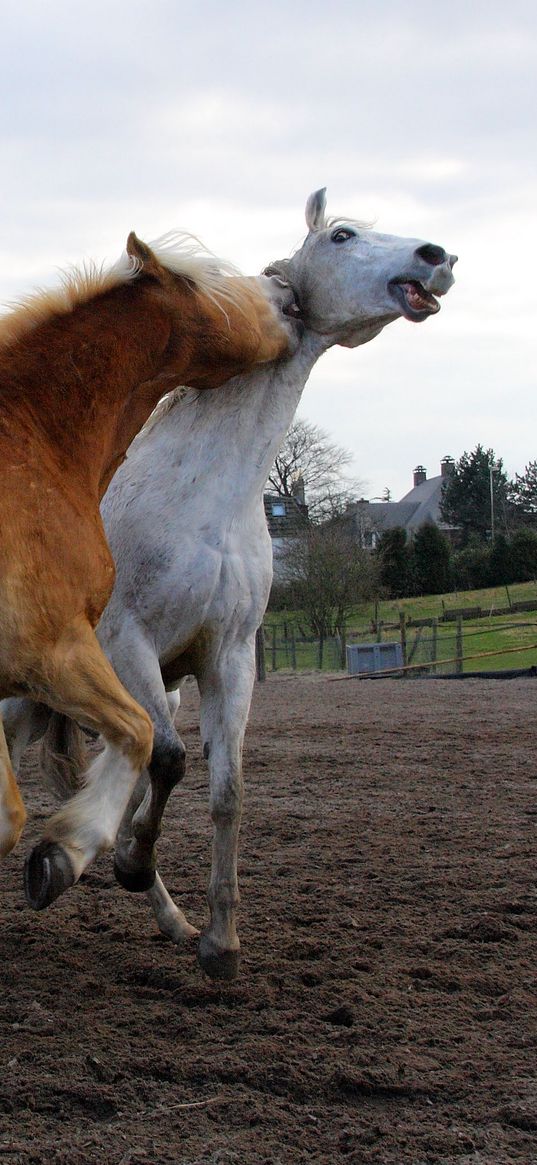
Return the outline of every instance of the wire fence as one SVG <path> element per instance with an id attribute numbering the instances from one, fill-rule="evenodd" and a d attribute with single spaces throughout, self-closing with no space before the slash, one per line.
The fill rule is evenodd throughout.
<path id="1" fill-rule="evenodd" d="M 265 622 L 258 633 L 257 644 L 258 668 L 258 679 L 260 668 L 260 659 L 264 659 L 264 670 L 271 672 L 282 670 L 318 670 L 334 671 L 346 669 L 346 642 L 342 642 L 340 637 L 327 637 L 322 640 L 314 637 L 308 637 L 302 634 L 292 625 Z"/>
<path id="2" fill-rule="evenodd" d="M 283 670 L 299 671 L 304 670 L 341 671 L 348 668 L 347 646 L 363 645 L 364 672 L 371 670 L 371 664 L 364 661 L 372 656 L 371 647 L 375 644 L 397 644 L 397 659 L 400 666 L 395 665 L 389 670 L 417 674 L 449 675 L 493 668 L 504 670 L 518 666 L 517 653 L 524 654 L 523 663 L 537 665 L 537 622 L 509 622 L 477 629 L 474 625 L 464 627 L 464 618 L 460 615 L 445 626 L 433 618 L 423 626 L 412 625 L 401 616 L 398 624 L 382 624 L 360 633 L 351 633 L 345 641 L 339 636 L 320 639 L 306 636 L 293 624 L 265 621 L 257 636 L 257 675 L 260 680 L 268 673 Z M 353 656 L 359 659 L 360 651 Z"/>

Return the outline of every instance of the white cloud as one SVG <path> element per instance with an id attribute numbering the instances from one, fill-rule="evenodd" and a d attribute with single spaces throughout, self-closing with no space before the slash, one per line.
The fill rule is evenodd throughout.
<path id="1" fill-rule="evenodd" d="M 534 4 L 454 0 L 443 6 L 397 0 L 272 3 L 269 7 L 233 0 L 224 6 L 217 0 L 96 0 L 86 7 L 63 0 L 23 0 L 3 5 L 0 139 L 3 179 L 0 195 L 0 299 L 8 299 L 54 277 L 54 270 L 87 257 L 116 259 L 131 228 L 147 239 L 173 227 L 192 229 L 214 250 L 250 272 L 293 249 L 304 235 L 304 201 L 311 190 L 327 184 L 330 212 L 376 220 L 379 230 L 428 239 L 459 253 L 456 284 L 439 317 L 421 328 L 395 324 L 365 350 L 329 353 L 318 366 L 304 397 L 303 410 L 354 452 L 358 476 L 369 479 L 374 495 L 390 483 L 396 495 L 406 490 L 412 465 L 422 460 L 432 472 L 441 455 L 489 441 L 515 470 L 536 456 L 537 409 L 534 373 L 535 268 L 537 15 Z"/>

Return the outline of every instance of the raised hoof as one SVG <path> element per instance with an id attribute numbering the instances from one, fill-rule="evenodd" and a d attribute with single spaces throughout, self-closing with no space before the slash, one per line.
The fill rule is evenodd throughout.
<path id="1" fill-rule="evenodd" d="M 139 893 L 148 891 L 153 887 L 156 876 L 156 867 L 144 868 L 128 868 L 120 865 L 116 856 L 114 863 L 114 874 L 117 881 L 123 888 L 132 893 Z"/>
<path id="2" fill-rule="evenodd" d="M 214 980 L 232 981 L 237 978 L 240 961 L 240 951 L 220 950 L 208 936 L 202 935 L 199 942 L 197 955 L 199 964 L 207 975 Z"/>
<path id="3" fill-rule="evenodd" d="M 56 843 L 43 841 L 34 848 L 26 860 L 24 870 L 24 889 L 27 902 L 34 910 L 41 910 L 47 907 L 76 881 L 75 874 L 70 860 L 65 850 Z"/>

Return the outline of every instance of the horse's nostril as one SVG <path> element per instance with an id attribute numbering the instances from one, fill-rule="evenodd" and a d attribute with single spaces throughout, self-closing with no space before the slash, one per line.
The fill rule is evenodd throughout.
<path id="1" fill-rule="evenodd" d="M 417 249 L 416 254 L 421 257 L 424 261 L 433 266 L 441 265 L 446 262 L 447 256 L 443 248 L 440 247 L 433 244 L 425 244 Z"/>

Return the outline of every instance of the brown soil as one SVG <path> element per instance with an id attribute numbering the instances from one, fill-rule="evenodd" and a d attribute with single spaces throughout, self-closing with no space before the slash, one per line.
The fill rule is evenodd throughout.
<path id="1" fill-rule="evenodd" d="M 191 949 L 181 954 L 158 935 L 143 896 L 130 896 L 114 884 L 110 857 L 101 858 L 80 884 L 42 915 L 25 906 L 21 886 L 23 853 L 38 834 L 53 804 L 38 786 L 35 754 L 29 754 L 23 781 L 31 817 L 25 844 L 4 862 L 0 876 L 2 898 L 0 1161 L 73 1165 L 245 1165 L 341 1162 L 356 1165 L 501 1165 L 537 1162 L 537 899 L 535 887 L 536 770 L 534 760 L 535 681 L 344 681 L 318 676 L 276 676 L 257 686 L 245 751 L 247 790 L 240 862 L 242 966 L 235 985 L 217 985 L 203 976 Z M 196 728 L 197 693 L 192 683 L 186 689 L 181 723 L 191 762 L 186 780 L 171 802 L 160 847 L 161 871 L 193 922 L 203 922 L 210 847 L 205 774 Z"/>

